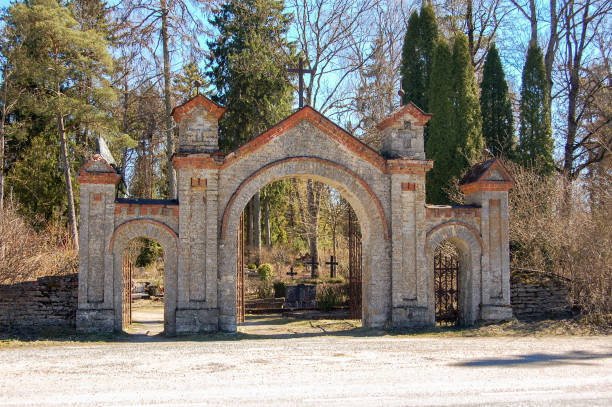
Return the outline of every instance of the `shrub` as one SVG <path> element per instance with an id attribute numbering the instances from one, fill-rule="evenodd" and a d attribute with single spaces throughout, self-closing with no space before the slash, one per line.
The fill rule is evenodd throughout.
<path id="1" fill-rule="evenodd" d="M 277 281 L 273 283 L 274 293 L 274 297 L 277 298 L 282 298 L 286 297 L 286 283 L 282 281 Z"/>
<path id="2" fill-rule="evenodd" d="M 265 263 L 260 265 L 257 269 L 257 271 L 261 280 L 265 282 L 269 282 L 273 276 L 274 275 L 273 271 L 273 267 L 269 264 Z"/>
<path id="3" fill-rule="evenodd" d="M 317 304 L 319 309 L 324 312 L 329 311 L 335 307 L 342 305 L 346 302 L 347 297 L 345 292 L 346 290 L 346 286 L 333 285 L 335 286 L 327 286 L 323 287 L 321 291 L 317 293 Z"/>
<path id="4" fill-rule="evenodd" d="M 255 264 L 251 263 L 247 265 L 247 268 L 250 270 L 256 270 L 257 268 L 257 266 Z"/>

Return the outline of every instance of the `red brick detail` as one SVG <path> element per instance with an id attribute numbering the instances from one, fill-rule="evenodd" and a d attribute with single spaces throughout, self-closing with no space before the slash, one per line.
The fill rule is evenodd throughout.
<path id="1" fill-rule="evenodd" d="M 199 154 L 190 154 L 186 156 L 176 155 L 172 158 L 172 164 L 175 169 L 185 168 L 204 169 L 218 169 L 220 166 L 213 159 L 209 154 L 201 153 Z"/>
<path id="2" fill-rule="evenodd" d="M 112 184 L 117 185 L 121 178 L 119 174 L 115 173 L 82 173 L 76 177 L 80 184 Z"/>
<path id="3" fill-rule="evenodd" d="M 395 174 L 419 174 L 423 175 L 433 167 L 433 160 L 423 160 L 401 159 L 394 159 L 392 160 L 387 160 L 386 173 Z"/>
<path id="4" fill-rule="evenodd" d="M 179 209 L 173 209 L 173 216 L 178 217 L 179 215 Z"/>
<path id="5" fill-rule="evenodd" d="M 402 191 L 415 191 L 416 189 L 416 184 L 414 183 L 402 182 L 401 187 Z"/>
<path id="6" fill-rule="evenodd" d="M 151 214 L 154 215 L 158 215 L 159 213 L 159 207 L 152 207 L 151 210 Z"/>
<path id="7" fill-rule="evenodd" d="M 200 105 L 202 106 L 209 112 L 218 120 L 220 119 L 227 109 L 227 108 L 220 105 L 214 102 L 202 95 L 197 95 L 197 96 L 188 101 L 182 105 L 175 107 L 172 111 L 172 115 L 174 119 L 177 124 L 197 106 Z"/>
<path id="8" fill-rule="evenodd" d="M 514 185 L 514 181 L 491 181 L 483 180 L 481 181 L 477 181 L 473 183 L 461 185 L 460 187 L 461 191 L 465 194 L 469 194 L 482 191 L 509 191 Z"/>
<path id="9" fill-rule="evenodd" d="M 444 207 L 426 206 L 426 218 L 446 218 L 453 219 L 451 218 L 469 217 L 467 218 L 480 217 L 481 215 L 481 208 L 471 207 L 452 207 L 448 208 Z"/>
<path id="10" fill-rule="evenodd" d="M 207 185 L 207 179 L 205 178 L 191 178 L 191 187 L 194 188 L 198 188 L 205 189 Z"/>
<path id="11" fill-rule="evenodd" d="M 171 228 L 165 224 L 161 222 L 155 220 L 149 219 L 136 219 L 132 220 L 128 220 L 117 227 L 114 231 L 110 241 L 108 254 L 112 254 L 113 252 L 114 242 L 117 234 L 123 229 L 128 226 L 133 224 L 146 223 L 152 224 L 156 226 L 160 227 L 167 231 L 176 239 L 177 251 L 179 255 L 181 254 L 180 249 L 180 245 L 178 239 L 178 234 Z"/>
<path id="12" fill-rule="evenodd" d="M 134 214 L 135 212 L 135 208 L 133 206 L 129 206 L 128 209 L 127 213 L 130 214 Z"/>
<path id="13" fill-rule="evenodd" d="M 489 206 L 492 207 L 497 207 L 501 206 L 501 200 L 499 199 L 491 199 L 489 202 Z"/>
<path id="14" fill-rule="evenodd" d="M 413 102 L 409 102 L 394 112 L 388 117 L 381 122 L 376 126 L 379 131 L 381 131 L 390 126 L 398 124 L 401 124 L 401 120 L 406 114 L 410 115 L 416 119 L 415 126 L 423 126 L 431 119 L 432 115 L 424 112 L 417 106 Z"/>
<path id="15" fill-rule="evenodd" d="M 114 210 L 114 214 L 120 214 L 121 212 L 121 208 L 118 206 L 116 206 Z"/>
<path id="16" fill-rule="evenodd" d="M 364 187 L 376 204 L 383 226 L 385 240 L 389 239 L 388 225 L 380 201 L 368 184 L 354 172 L 347 168 L 341 165 L 324 159 L 312 157 L 292 157 L 268 164 L 255 172 L 242 182 L 237 189 L 232 195 L 224 211 L 222 221 L 221 238 L 223 239 L 226 233 L 227 219 L 230 209 L 234 201 L 244 187 L 253 179 L 263 172 L 273 167 L 294 161 L 308 161 L 319 162 L 339 169 L 347 173 Z"/>
<path id="17" fill-rule="evenodd" d="M 140 215 L 147 215 L 148 210 L 147 209 L 145 206 L 141 206 L 139 211 Z"/>
<path id="18" fill-rule="evenodd" d="M 468 229 L 477 239 L 482 250 L 484 250 L 484 244 L 481 236 L 477 229 L 470 225 L 464 222 L 458 221 L 450 221 L 439 224 L 426 233 L 426 248 L 429 244 L 429 240 L 432 235 L 439 230 L 447 227 L 458 226 L 464 227 Z M 478 260 L 472 259 L 473 262 Z"/>
<path id="19" fill-rule="evenodd" d="M 97 201 L 101 201 L 102 194 L 100 193 L 94 193 L 93 196 L 94 200 Z"/>
<path id="20" fill-rule="evenodd" d="M 279 123 L 275 126 L 243 145 L 226 156 L 225 162 L 219 167 L 222 169 L 243 158 L 267 144 L 277 137 L 285 133 L 294 127 L 304 119 L 314 125 L 337 142 L 342 145 L 361 158 L 370 163 L 383 172 L 386 170 L 386 160 L 370 147 L 353 136 L 345 130 L 335 124 L 320 113 L 308 106 L 306 106 Z"/>

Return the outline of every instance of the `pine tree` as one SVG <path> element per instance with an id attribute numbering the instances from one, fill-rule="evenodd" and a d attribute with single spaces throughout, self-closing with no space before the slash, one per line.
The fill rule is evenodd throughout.
<path id="1" fill-rule="evenodd" d="M 402 101 L 405 104 L 411 101 L 424 110 L 428 110 L 427 90 L 432 70 L 433 52 L 438 36 L 438 29 L 435 14 L 432 7 L 428 5 L 421 8 L 420 15 L 415 11 L 410 16 L 404 40 L 400 70 L 402 77 L 402 88 L 405 92 Z"/>
<path id="2" fill-rule="evenodd" d="M 476 158 L 483 148 L 480 111 L 476 82 L 468 50 L 467 38 L 459 33 L 454 42 L 452 55 L 447 44 L 443 41 L 438 42 L 435 51 L 429 90 L 429 107 L 433 117 L 429 123 L 429 136 L 426 140 L 427 157 L 434 160 L 434 168 L 428 173 L 427 186 L 427 197 L 429 202 L 439 204 L 450 203 L 446 191 L 454 179 L 459 178 L 470 165 L 470 160 Z M 451 67 L 449 76 L 449 60 Z"/>
<path id="3" fill-rule="evenodd" d="M 480 98 L 480 102 L 482 117 L 482 129 L 483 137 L 488 148 L 496 157 L 504 157 L 512 159 L 514 156 L 516 146 L 513 122 L 512 108 L 508 92 L 508 88 L 498 51 L 493 43 L 487 54 L 483 69 L 483 77 L 480 87 L 481 91 Z"/>
<path id="4" fill-rule="evenodd" d="M 447 173 L 448 167 L 457 157 L 457 151 L 454 144 L 453 79 L 449 72 L 449 63 L 452 57 L 450 46 L 441 38 L 435 46 L 431 77 L 428 91 L 429 109 L 433 116 L 428 125 L 429 135 L 425 143 L 425 148 L 427 157 L 434 160 L 434 168 L 427 173 L 427 201 L 434 203 L 442 203 L 447 200 L 442 188 L 448 181 Z"/>
<path id="5" fill-rule="evenodd" d="M 212 67 L 208 75 L 218 94 L 216 100 L 228 107 L 220 124 L 220 148 L 227 150 L 235 148 L 278 122 L 290 114 L 293 98 L 287 67 L 292 61 L 293 50 L 286 38 L 291 18 L 284 11 L 283 2 L 278 0 L 231 0 L 222 6 L 220 12 L 210 22 L 219 32 L 217 39 L 208 43 L 211 53 L 209 61 Z"/>
<path id="6" fill-rule="evenodd" d="M 545 66 L 541 49 L 536 45 L 530 45 L 527 54 L 522 76 L 521 98 L 520 105 L 520 127 L 518 153 L 518 159 L 523 165 L 535 167 L 545 174 L 553 172 L 554 167 L 553 154 L 553 144 L 550 113 L 549 108 Z"/>
<path id="7" fill-rule="evenodd" d="M 14 3 L 7 11 L 6 24 L 12 27 L 15 37 L 9 40 L 21 44 L 16 60 L 22 68 L 14 78 L 37 99 L 38 109 L 44 109 L 46 115 L 54 118 L 60 142 L 60 165 L 64 174 L 69 220 L 75 247 L 78 247 L 78 235 L 72 177 L 72 163 L 74 132 L 82 122 L 87 122 L 89 131 L 98 132 L 114 131 L 113 121 L 100 107 L 113 100 L 114 94 L 107 80 L 112 62 L 102 35 L 94 30 L 82 29 L 67 7 L 62 6 L 55 0 L 33 0 L 26 3 Z"/>

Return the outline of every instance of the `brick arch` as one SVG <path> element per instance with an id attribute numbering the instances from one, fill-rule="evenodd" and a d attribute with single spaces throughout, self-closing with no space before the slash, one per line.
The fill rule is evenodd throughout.
<path id="1" fill-rule="evenodd" d="M 176 318 L 178 278 L 177 274 L 178 266 L 179 247 L 178 234 L 166 224 L 152 219 L 133 219 L 125 222 L 116 227 L 109 242 L 108 249 L 109 254 L 113 259 L 113 272 L 114 320 L 115 330 L 122 330 L 122 316 L 122 269 L 124 252 L 130 241 L 140 237 L 149 238 L 158 242 L 164 248 L 164 279 L 165 287 L 164 310 L 164 328 L 166 333 L 171 335 L 176 332 Z"/>
<path id="2" fill-rule="evenodd" d="M 434 257 L 436 248 L 444 241 L 448 241 L 454 245 L 459 252 L 459 273 L 458 277 L 459 293 L 459 307 L 460 323 L 470 325 L 478 320 L 480 312 L 479 308 L 481 295 L 482 268 L 481 261 L 485 248 L 479 232 L 472 225 L 459 221 L 450 221 L 435 226 L 427 233 L 425 245 L 428 271 L 428 281 L 430 321 L 435 322 L 434 265 Z"/>
<path id="3" fill-rule="evenodd" d="M 249 199 L 259 190 L 266 185 L 277 180 L 291 177 L 304 176 L 329 184 L 338 189 L 356 211 L 359 205 L 358 201 L 367 201 L 363 204 L 375 210 L 378 216 L 375 227 L 380 227 L 383 231 L 385 240 L 389 240 L 388 224 L 380 201 L 367 183 L 353 171 L 337 163 L 328 160 L 315 157 L 301 156 L 282 159 L 268 164 L 251 174 L 247 179 L 243 180 L 231 196 L 223 214 L 221 228 L 221 239 L 226 236 L 230 211 L 234 210 L 236 201 L 245 196 Z M 358 212 L 358 216 L 363 229 L 363 220 L 367 217 L 364 212 L 360 218 Z M 240 214 L 246 205 L 246 201 L 244 205 L 240 205 Z M 344 182 L 347 178 L 350 182 Z"/>
<path id="4" fill-rule="evenodd" d="M 237 233 L 240 215 L 253 195 L 263 187 L 276 180 L 302 177 L 317 180 L 336 188 L 349 203 L 357 215 L 362 230 L 363 276 L 362 300 L 363 306 L 363 326 L 380 327 L 388 320 L 388 305 L 391 295 L 391 278 L 389 265 L 390 257 L 390 242 L 387 222 L 379 198 L 359 175 L 342 165 L 322 158 L 300 156 L 284 158 L 266 164 L 239 183 L 224 208 L 220 227 L 219 254 L 219 298 L 224 299 L 221 304 L 220 321 L 230 330 L 234 330 L 236 325 L 236 307 L 235 302 Z"/>

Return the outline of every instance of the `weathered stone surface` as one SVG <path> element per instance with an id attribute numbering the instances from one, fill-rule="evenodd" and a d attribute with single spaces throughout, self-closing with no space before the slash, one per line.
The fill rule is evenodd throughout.
<path id="1" fill-rule="evenodd" d="M 217 120 L 225 110 L 201 95 L 174 110 L 173 116 L 179 125 L 179 148 L 172 162 L 177 171 L 178 203 L 154 202 L 135 204 L 116 201 L 113 168 L 99 162 L 86 164 L 81 173 L 81 223 L 78 327 L 87 330 L 121 329 L 121 270 L 123 250 L 134 237 L 148 237 L 159 241 L 166 255 L 166 333 L 182 333 L 236 330 L 236 272 L 237 230 L 241 213 L 254 194 L 270 182 L 288 178 L 309 178 L 326 183 L 336 188 L 351 205 L 358 217 L 362 234 L 363 324 L 368 327 L 411 327 L 430 326 L 435 323 L 435 298 L 433 290 L 433 255 L 437 246 L 448 239 L 460 250 L 459 297 L 460 321 L 466 325 L 481 320 L 508 319 L 510 314 L 507 189 L 513 184 L 496 161 L 480 168 L 464 185 L 468 205 L 461 207 L 438 207 L 425 204 L 425 173 L 433 164 L 424 157 L 422 129 L 430 116 L 411 104 L 404 106 L 380 124 L 385 155 L 379 154 L 309 107 L 301 109 L 274 127 L 227 155 L 217 153 Z M 110 171 L 101 177 L 99 171 Z"/>
<path id="2" fill-rule="evenodd" d="M 65 276 L 52 276 L 40 278 L 35 281 L 31 281 L 9 285 L 0 285 L 0 328 L 34 329 L 38 330 L 49 328 L 74 328 L 77 305 L 77 290 L 78 278 L 76 274 Z"/>

